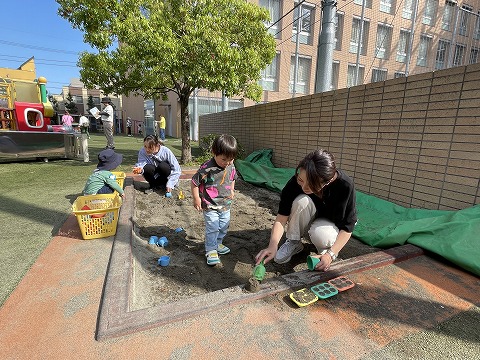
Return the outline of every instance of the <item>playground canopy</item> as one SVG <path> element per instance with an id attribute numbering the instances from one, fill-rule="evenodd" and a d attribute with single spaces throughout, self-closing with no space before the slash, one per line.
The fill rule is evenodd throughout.
<path id="1" fill-rule="evenodd" d="M 391 202 L 358 191 L 356 192 L 358 221 L 353 233 L 354 237 L 369 245 L 382 248 L 388 248 L 408 243 L 437 254 L 468 271 L 480 276 L 480 205 L 456 211 L 419 209 L 402 207 Z M 235 165 L 244 180 L 255 185 L 264 187 L 279 193 L 296 171 L 292 168 L 276 168 L 271 161 L 273 151 L 269 149 L 262 149 L 252 153 L 244 160 L 236 160 Z"/>

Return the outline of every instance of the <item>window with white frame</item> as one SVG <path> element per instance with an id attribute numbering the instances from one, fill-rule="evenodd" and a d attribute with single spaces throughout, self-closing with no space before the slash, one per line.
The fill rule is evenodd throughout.
<path id="1" fill-rule="evenodd" d="M 387 78 L 387 69 L 377 68 L 373 68 L 372 71 L 371 82 L 376 82 L 385 81 Z"/>
<path id="2" fill-rule="evenodd" d="M 436 55 L 435 70 L 445 69 L 448 58 L 448 54 L 450 47 L 450 41 L 444 39 L 440 39 L 438 43 L 438 45 Z"/>
<path id="3" fill-rule="evenodd" d="M 358 76 L 357 73 L 357 68 L 356 64 L 348 64 L 347 77 L 347 87 L 351 87 L 357 85 L 363 84 L 363 80 L 365 67 L 363 65 L 359 65 L 358 70 Z"/>
<path id="4" fill-rule="evenodd" d="M 404 77 L 406 76 L 405 72 L 397 71 L 395 71 L 394 75 L 394 79 Z"/>
<path id="5" fill-rule="evenodd" d="M 474 33 L 473 35 L 474 39 L 479 40 L 480 38 L 480 11 L 476 13 L 475 20 Z"/>
<path id="6" fill-rule="evenodd" d="M 198 116 L 214 113 L 221 112 L 222 110 L 222 99 L 214 97 L 197 97 L 197 110 Z M 228 109 L 232 110 L 244 107 L 243 100 L 228 99 Z M 194 101 L 193 97 L 190 97 L 188 107 L 190 114 L 193 114 Z"/>
<path id="7" fill-rule="evenodd" d="M 401 29 L 399 38 L 398 43 L 397 53 L 396 57 L 396 61 L 399 62 L 405 63 L 406 62 L 407 52 L 409 48 L 410 44 L 410 31 L 405 29 Z"/>
<path id="8" fill-rule="evenodd" d="M 459 25 L 458 32 L 459 30 L 459 35 L 466 36 L 468 36 L 468 32 L 469 22 L 473 8 L 471 6 L 467 5 L 462 5 L 460 9 L 459 10 L 460 14 L 458 15 L 460 16 Z"/>
<path id="9" fill-rule="evenodd" d="M 451 31 L 452 29 L 452 21 L 454 12 L 455 4 L 454 2 L 446 1 L 442 18 L 442 29 L 444 30 Z"/>
<path id="10" fill-rule="evenodd" d="M 272 61 L 265 69 L 261 71 L 261 78 L 259 82 L 263 90 L 278 91 L 278 68 L 280 55 L 278 52 Z"/>
<path id="11" fill-rule="evenodd" d="M 379 23 L 377 26 L 376 47 L 375 52 L 375 57 L 382 59 L 388 59 L 390 54 L 390 47 L 393 27 L 391 25 Z"/>
<path id="12" fill-rule="evenodd" d="M 438 0 L 426 0 L 425 3 L 424 12 L 423 16 L 422 23 L 428 25 L 434 25 L 435 23 L 435 18 L 438 4 Z"/>
<path id="13" fill-rule="evenodd" d="M 392 13 L 392 8 L 394 8 L 394 0 L 380 0 L 379 10 L 382 12 L 384 12 L 390 14 Z"/>
<path id="14" fill-rule="evenodd" d="M 259 0 L 259 5 L 264 8 L 268 10 L 270 14 L 270 21 L 265 23 L 268 29 L 268 32 L 276 38 L 279 38 L 281 33 L 280 28 L 281 30 L 281 22 L 277 20 L 279 20 L 281 16 L 281 0 Z"/>
<path id="15" fill-rule="evenodd" d="M 339 71 L 340 64 L 339 61 L 333 61 L 332 66 L 332 75 L 331 90 L 333 90 L 338 89 L 338 85 Z"/>
<path id="16" fill-rule="evenodd" d="M 340 51 L 342 47 L 343 29 L 344 23 L 344 13 L 342 12 L 338 12 L 336 13 L 335 26 L 335 50 L 336 50 Z"/>
<path id="17" fill-rule="evenodd" d="M 297 35 L 297 28 L 300 23 L 299 42 L 303 44 L 311 44 L 312 40 L 312 33 L 313 15 L 314 5 L 310 5 L 303 2 L 300 6 L 296 6 L 294 9 L 293 20 L 294 18 L 292 34 Z M 296 42 L 296 36 L 293 36 L 291 41 Z M 301 7 L 301 17 L 299 13 Z"/>
<path id="18" fill-rule="evenodd" d="M 362 36 L 360 36 L 362 28 L 361 27 L 361 23 L 362 23 L 360 18 L 354 17 L 352 21 L 352 28 L 350 44 L 350 53 L 357 53 L 358 48 L 360 40 L 360 37 L 362 37 L 362 43 L 360 47 L 360 54 L 364 55 L 366 54 L 368 38 L 369 28 L 369 20 L 364 19 L 363 24 L 363 32 Z"/>
<path id="19" fill-rule="evenodd" d="M 412 0 L 404 0 L 404 4 L 402 12 L 402 17 L 406 19 L 411 19 L 412 17 L 414 1 Z"/>
<path id="20" fill-rule="evenodd" d="M 475 47 L 472 47 L 470 53 L 469 64 L 473 64 L 478 62 L 479 55 L 479 51 L 480 49 Z"/>
<path id="21" fill-rule="evenodd" d="M 367 8 L 371 9 L 372 7 L 372 0 L 365 0 L 365 6 Z M 364 0 L 354 0 L 354 3 L 358 5 L 363 6 L 363 2 Z"/>
<path id="22" fill-rule="evenodd" d="M 228 99 L 228 109 L 232 110 L 242 108 L 244 107 L 244 100 L 242 99 Z"/>
<path id="23" fill-rule="evenodd" d="M 295 92 L 303 94 L 309 94 L 309 88 L 311 69 L 311 58 L 299 56 L 298 61 L 297 76 L 297 80 L 295 88 Z M 295 56 L 291 56 L 291 66 L 289 86 L 289 92 L 293 94 L 295 67 Z"/>
<path id="24" fill-rule="evenodd" d="M 455 49 L 453 61 L 453 66 L 460 66 L 464 64 L 464 60 L 466 48 L 467 47 L 463 44 L 458 44 L 458 42 L 455 46 Z"/>
<path id="25" fill-rule="evenodd" d="M 420 66 L 427 66 L 427 64 L 429 53 L 430 45 L 431 47 L 432 37 L 430 36 L 425 34 L 421 34 L 418 49 L 417 65 Z"/>

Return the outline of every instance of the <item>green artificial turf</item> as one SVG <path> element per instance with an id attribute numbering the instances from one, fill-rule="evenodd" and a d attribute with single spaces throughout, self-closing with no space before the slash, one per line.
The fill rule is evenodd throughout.
<path id="1" fill-rule="evenodd" d="M 15 162 L 6 162 L 0 163 L 0 181 L 2 188 L 0 195 L 0 222 L 2 231 L 0 233 L 0 305 L 2 305 L 37 258 L 71 213 L 71 206 L 77 196 L 81 195 L 86 180 L 96 166 L 98 153 L 106 144 L 105 136 L 99 133 L 92 133 L 89 142 L 90 163 L 85 163 L 81 160 L 52 159 L 47 162 L 35 160 L 26 160 Z M 116 151 L 124 155 L 123 163 L 116 171 L 130 172 L 137 159 L 138 150 L 143 146 L 143 138 L 137 137 L 115 136 Z M 181 140 L 169 138 L 166 144 L 179 159 L 181 154 Z M 192 142 L 192 156 L 198 156 L 200 151 L 196 142 Z"/>

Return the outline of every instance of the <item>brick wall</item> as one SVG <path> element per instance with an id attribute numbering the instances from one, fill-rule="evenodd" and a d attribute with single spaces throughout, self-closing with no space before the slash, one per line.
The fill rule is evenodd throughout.
<path id="1" fill-rule="evenodd" d="M 200 120 L 199 138 L 211 133 L 228 133 L 236 137 L 248 153 L 258 149 L 273 148 L 273 163 L 278 167 L 295 167 L 302 157 L 315 148 L 326 148 L 335 155 L 338 166 L 347 172 L 354 180 L 358 190 L 407 207 L 434 209 L 461 209 L 480 203 L 480 120 L 480 64 L 465 66 L 344 89 L 258 105 L 230 111 L 202 116 Z"/>

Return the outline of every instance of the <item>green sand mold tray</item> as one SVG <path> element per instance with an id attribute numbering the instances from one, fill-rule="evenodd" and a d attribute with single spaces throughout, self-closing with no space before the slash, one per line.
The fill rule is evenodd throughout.
<path id="1" fill-rule="evenodd" d="M 327 282 L 323 283 L 321 283 L 314 286 L 309 289 L 317 296 L 317 297 L 321 299 L 325 299 L 335 295 L 338 294 L 338 289 L 334 286 Z"/>

